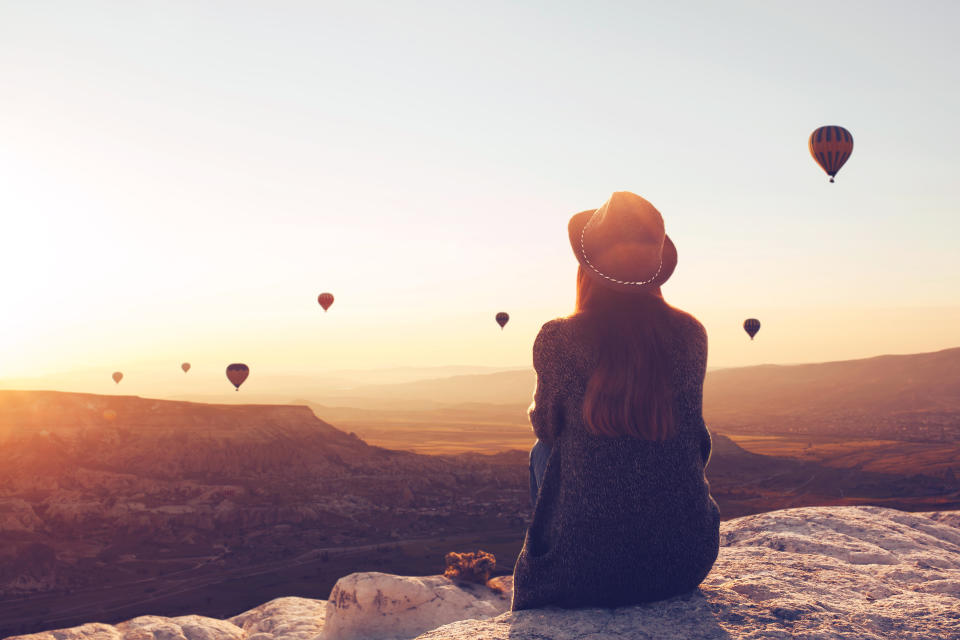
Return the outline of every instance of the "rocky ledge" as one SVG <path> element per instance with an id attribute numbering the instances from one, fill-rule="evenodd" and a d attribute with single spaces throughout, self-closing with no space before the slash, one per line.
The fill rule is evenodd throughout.
<path id="1" fill-rule="evenodd" d="M 277 599 L 224 621 L 194 615 L 172 618 L 144 616 L 116 625 L 93 624 L 17 637 L 21 640 L 402 640 L 561 640 L 775 638 L 858 638 L 960 638 L 960 511 L 913 513 L 875 507 L 811 507 L 783 510 L 731 520 L 722 524 L 720 555 L 711 573 L 697 591 L 668 600 L 625 608 L 564 610 L 553 608 L 508 612 L 512 584 L 509 578 L 494 579 L 488 586 L 457 584 L 442 576 L 406 577 L 377 573 L 358 573 L 341 578 L 326 601 L 290 597 Z"/>

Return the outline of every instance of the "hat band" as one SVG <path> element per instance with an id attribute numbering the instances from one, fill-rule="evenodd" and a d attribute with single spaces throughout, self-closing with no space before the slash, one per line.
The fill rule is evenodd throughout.
<path id="1" fill-rule="evenodd" d="M 586 252 L 584 238 L 586 229 L 593 220 L 593 215 L 591 218 L 584 226 L 581 231 L 581 251 L 584 258 L 589 267 L 601 277 L 607 280 L 618 284 L 642 286 L 650 283 L 658 277 L 662 269 L 662 261 L 663 253 L 661 249 L 660 260 L 656 272 L 649 279 L 641 281 L 625 281 L 614 278 L 600 271 L 589 259 Z"/>

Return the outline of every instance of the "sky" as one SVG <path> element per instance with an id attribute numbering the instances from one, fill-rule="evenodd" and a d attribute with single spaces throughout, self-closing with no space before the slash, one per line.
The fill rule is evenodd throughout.
<path id="1" fill-rule="evenodd" d="M 957 191 L 960 97 L 955 32 L 960 6 L 951 2 L 209 2 L 36 2 L 0 1 L 0 381 L 75 371 L 123 371 L 174 370 L 185 360 L 204 371 L 243 361 L 260 374 L 391 367 L 529 365 L 534 337 L 542 323 L 573 311 L 576 265 L 565 231 L 571 214 L 601 205 L 616 189 L 636 192 L 657 206 L 678 249 L 679 265 L 662 292 L 670 303 L 696 315 L 708 329 L 711 367 L 834 360 L 960 347 L 960 196 Z M 845 126 L 856 139 L 853 155 L 832 185 L 806 150 L 810 131 L 824 124 Z M 764 326 L 752 342 L 740 328 L 745 317 L 758 317 Z M 337 297 L 326 314 L 315 300 L 325 290 Z M 512 316 L 502 331 L 493 320 L 501 309 Z"/>

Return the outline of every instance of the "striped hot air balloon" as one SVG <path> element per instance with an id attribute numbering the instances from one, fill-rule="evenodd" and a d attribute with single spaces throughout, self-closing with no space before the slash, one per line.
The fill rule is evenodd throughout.
<path id="1" fill-rule="evenodd" d="M 505 312 L 498 312 L 494 318 L 499 325 L 502 330 L 509 320 L 509 314 Z"/>
<path id="2" fill-rule="evenodd" d="M 754 318 L 749 318 L 744 321 L 743 326 L 744 330 L 747 332 L 752 341 L 754 337 L 759 330 L 761 325 L 759 320 Z"/>
<path id="3" fill-rule="evenodd" d="M 830 177 L 830 182 L 833 183 L 835 175 L 850 157 L 853 147 L 853 138 L 849 131 L 839 126 L 823 126 L 816 129 L 811 135 L 808 142 L 810 152 L 814 159 Z"/>

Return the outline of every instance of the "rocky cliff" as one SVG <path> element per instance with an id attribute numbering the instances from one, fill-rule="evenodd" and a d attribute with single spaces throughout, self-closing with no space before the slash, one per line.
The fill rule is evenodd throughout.
<path id="1" fill-rule="evenodd" d="M 135 584 L 114 594 L 110 609 L 138 589 L 145 600 L 167 591 L 183 591 L 183 580 L 202 585 L 229 571 L 262 571 L 264 563 L 294 562 L 298 555 L 326 548 L 346 548 L 467 531 L 509 529 L 521 531 L 529 506 L 524 456 L 427 456 L 375 447 L 318 419 L 308 407 L 272 405 L 212 405 L 121 396 L 35 391 L 0 391 L 0 635 L 32 626 L 40 613 L 26 601 L 42 593 L 59 594 L 53 610 L 74 608 L 89 590 Z M 180 584 L 161 584 L 167 575 Z M 497 460 L 510 460 L 509 469 Z"/>
<path id="2" fill-rule="evenodd" d="M 225 620 L 191 616 L 172 618 L 144 616 L 114 626 L 94 623 L 68 629 L 22 636 L 18 640 L 395 640 L 415 638 L 419 640 L 559 640 L 791 638 L 960 638 L 960 511 L 913 513 L 875 507 L 805 507 L 749 516 L 722 523 L 721 553 L 712 571 L 697 591 L 664 601 L 623 608 L 566 610 L 551 608 L 509 613 L 510 580 L 502 578 L 488 587 L 455 584 L 440 576 L 409 578 L 379 574 L 353 574 L 340 579 L 327 601 L 292 597 L 280 598 Z"/>

